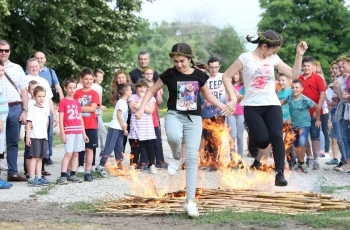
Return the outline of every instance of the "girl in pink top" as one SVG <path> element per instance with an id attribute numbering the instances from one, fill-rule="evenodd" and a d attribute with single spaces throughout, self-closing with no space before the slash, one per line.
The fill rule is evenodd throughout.
<path id="1" fill-rule="evenodd" d="M 230 150 L 234 152 L 234 153 L 238 153 L 242 158 L 243 154 L 243 142 L 244 122 L 243 107 L 238 102 L 236 105 L 236 110 L 234 114 L 230 116 L 227 116 L 227 123 L 230 128 L 230 134 L 234 143 L 230 143 L 230 145 L 234 148 Z M 239 92 L 243 86 L 243 79 L 242 75 L 239 71 L 238 74 L 237 72 L 232 80 L 232 82 L 233 86 L 236 91 Z"/>

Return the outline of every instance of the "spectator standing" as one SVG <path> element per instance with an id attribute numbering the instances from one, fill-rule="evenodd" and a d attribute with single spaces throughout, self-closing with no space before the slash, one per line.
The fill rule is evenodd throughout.
<path id="1" fill-rule="evenodd" d="M 136 68 L 129 73 L 133 84 L 137 84 L 135 83 L 141 78 L 143 78 L 142 71 L 145 68 L 149 66 L 150 58 L 150 54 L 146 51 L 140 51 L 138 55 L 138 61 L 139 65 L 138 68 Z M 153 76 L 153 81 L 156 82 L 159 78 L 158 72 L 154 71 Z"/>

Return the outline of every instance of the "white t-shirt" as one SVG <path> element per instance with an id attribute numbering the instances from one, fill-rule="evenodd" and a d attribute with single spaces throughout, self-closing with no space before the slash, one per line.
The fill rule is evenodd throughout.
<path id="1" fill-rule="evenodd" d="M 48 121 L 49 114 L 44 107 L 39 107 L 35 105 L 28 107 L 27 121 L 31 121 L 32 123 L 32 127 L 33 127 L 30 132 L 30 138 L 41 139 L 47 139 L 47 127 L 49 120 Z"/>
<path id="2" fill-rule="evenodd" d="M 275 80 L 274 67 L 279 63 L 280 59 L 278 55 L 272 55 L 268 57 L 263 61 L 258 61 L 254 59 L 251 52 L 247 52 L 240 55 L 238 59 L 242 62 L 243 66 L 242 74 L 244 82 L 245 94 L 244 98 L 241 103 L 241 105 L 249 106 L 280 105 L 280 101 L 279 101 L 275 91 Z"/>
<path id="3" fill-rule="evenodd" d="M 50 100 L 53 96 L 50 85 L 49 84 L 47 80 L 39 76 L 34 76 L 29 74 L 27 77 L 28 83 L 33 80 L 37 81 L 39 86 L 43 87 L 46 91 L 46 95 L 45 100 L 43 105 L 46 110 L 46 113 L 47 111 L 49 115 L 50 113 Z M 31 99 L 31 96 L 28 92 L 28 99 Z"/>
<path id="4" fill-rule="evenodd" d="M 122 112 L 122 116 L 125 124 L 126 122 L 127 124 L 128 112 L 128 106 L 127 102 L 122 99 L 119 99 L 115 107 L 112 120 L 109 125 L 110 128 L 116 129 L 123 130 L 118 120 L 117 116 L 118 110 L 121 110 Z"/>

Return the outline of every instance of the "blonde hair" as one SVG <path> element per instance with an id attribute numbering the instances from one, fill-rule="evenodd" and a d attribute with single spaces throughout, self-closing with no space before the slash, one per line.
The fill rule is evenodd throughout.
<path id="1" fill-rule="evenodd" d="M 126 77 L 126 83 L 131 83 L 131 79 L 129 74 L 126 71 L 122 70 L 117 70 L 114 74 L 112 79 L 111 84 L 112 91 L 114 95 L 118 95 L 118 80 L 117 82 L 118 77 L 120 74 L 124 74 Z"/>

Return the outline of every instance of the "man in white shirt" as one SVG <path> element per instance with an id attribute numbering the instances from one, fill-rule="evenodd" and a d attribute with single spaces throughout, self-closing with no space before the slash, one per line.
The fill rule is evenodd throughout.
<path id="1" fill-rule="evenodd" d="M 26 122 L 27 113 L 28 97 L 26 86 L 27 88 L 27 83 L 25 74 L 22 68 L 17 64 L 13 63 L 8 59 L 11 53 L 10 46 L 8 42 L 4 40 L 0 40 L 0 59 L 3 63 L 5 67 L 6 77 L 3 77 L 0 82 L 0 86 L 3 90 L 5 95 L 6 95 L 9 108 L 9 112 L 6 124 L 7 127 L 12 127 L 6 129 L 7 162 L 8 166 L 8 174 L 7 181 L 17 182 L 26 181 L 28 180 L 24 177 L 18 175 L 17 159 L 18 157 L 18 144 L 20 133 L 21 125 Z M 9 76 L 10 80 L 7 80 Z"/>

